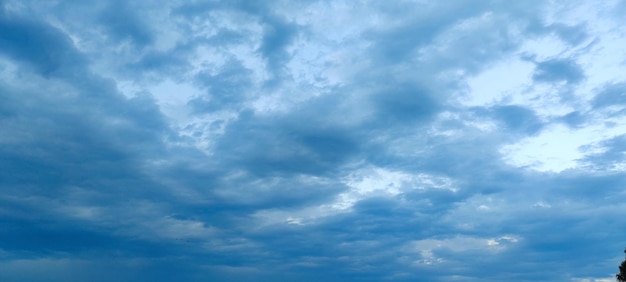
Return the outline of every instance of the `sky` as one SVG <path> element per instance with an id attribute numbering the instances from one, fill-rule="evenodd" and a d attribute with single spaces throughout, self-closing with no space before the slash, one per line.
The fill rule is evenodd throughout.
<path id="1" fill-rule="evenodd" d="M 461 281 L 545 281 L 612 282 L 626 245 L 626 16 L 625 0 L 480 1 L 250 0 L 210 1 L 155 0 L 125 1 L 0 0 L 0 281 Z"/>

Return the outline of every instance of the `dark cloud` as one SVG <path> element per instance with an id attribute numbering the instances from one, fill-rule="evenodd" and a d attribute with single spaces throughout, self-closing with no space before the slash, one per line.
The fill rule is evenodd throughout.
<path id="1" fill-rule="evenodd" d="M 600 93 L 596 95 L 592 101 L 592 105 L 596 108 L 601 108 L 610 106 L 615 105 L 621 105 L 626 104 L 626 83 L 614 83 L 616 84 L 611 84 L 604 87 L 604 88 Z"/>
<path id="2" fill-rule="evenodd" d="M 577 111 L 576 111 L 569 113 L 560 118 L 560 120 L 561 120 L 571 127 L 578 127 L 582 125 L 586 120 L 584 115 Z"/>
<path id="3" fill-rule="evenodd" d="M 248 35 L 242 32 L 239 32 L 235 30 L 226 29 L 222 29 L 208 40 L 209 43 L 218 45 L 225 46 L 232 44 L 238 44 L 242 43 L 246 41 Z"/>
<path id="4" fill-rule="evenodd" d="M 298 33 L 298 27 L 294 24 L 286 22 L 284 20 L 269 16 L 265 21 L 264 31 L 261 46 L 259 47 L 259 51 L 266 60 L 267 64 L 269 70 L 276 75 L 283 73 L 284 64 L 289 61 L 290 55 L 286 49 L 294 40 Z"/>
<path id="5" fill-rule="evenodd" d="M 569 84 L 575 84 L 581 82 L 585 77 L 584 71 L 575 60 L 567 59 L 550 59 L 550 60 L 539 62 L 533 75 L 533 80 L 540 82 L 565 82 Z"/>
<path id="6" fill-rule="evenodd" d="M 554 24 L 548 27 L 549 29 L 553 29 L 554 31 L 561 39 L 570 44 L 575 45 L 581 44 L 583 41 L 589 37 L 586 26 L 582 24 L 572 26 L 560 24 Z"/>
<path id="7" fill-rule="evenodd" d="M 240 116 L 238 121 L 230 124 L 226 129 L 225 134 L 218 141 L 216 150 L 219 154 L 224 156 L 224 161 L 244 165 L 251 173 L 265 175 L 288 173 L 303 173 L 315 175 L 322 175 L 333 172 L 340 168 L 354 153 L 358 152 L 359 142 L 348 132 L 344 131 L 339 127 L 329 127 L 318 120 L 315 111 L 325 110 L 313 107 L 309 108 L 305 105 L 301 108 L 302 112 L 298 112 L 291 116 L 283 116 L 269 117 L 257 116 L 252 113 L 246 112 Z"/>
<path id="8" fill-rule="evenodd" d="M 561 40 L 565 43 L 575 46 L 580 44 L 590 37 L 589 31 L 589 27 L 585 23 L 581 22 L 573 25 L 571 24 L 566 24 L 558 22 L 547 24 L 543 20 L 538 20 L 533 22 L 530 22 L 527 28 L 530 34 L 541 36 L 555 36 Z"/>
<path id="9" fill-rule="evenodd" d="M 53 27 L 43 23 L 20 18 L 20 17 L 6 13 L 0 16 L 0 31 L 3 35 L 0 42 L 2 53 L 16 60 L 26 63 L 42 75 L 49 76 L 53 76 L 62 75 L 71 72 L 79 72 L 84 71 L 84 58 L 77 52 L 69 38 L 64 33 Z"/>
<path id="10" fill-rule="evenodd" d="M 203 13 L 222 10 L 243 12 L 253 17 L 255 21 L 262 26 L 262 31 L 260 43 L 257 50 L 265 61 L 267 69 L 272 76 L 268 80 L 269 86 L 274 85 L 282 80 L 285 75 L 285 64 L 289 61 L 291 56 L 287 49 L 297 37 L 301 30 L 301 27 L 276 14 L 266 3 L 255 3 L 244 1 L 237 1 L 226 3 L 206 1 L 202 2 L 181 5 L 174 10 L 175 14 L 186 16 L 196 16 Z M 210 38 L 209 42 L 220 45 L 228 44 L 239 41 L 244 40 L 243 35 L 227 28 L 221 30 L 215 35 Z M 252 34 L 248 34 L 247 37 L 255 36 Z"/>
<path id="11" fill-rule="evenodd" d="M 170 52 L 157 52 L 155 51 L 146 53 L 135 63 L 130 66 L 131 72 L 138 71 L 146 72 L 147 71 L 153 71 L 158 70 L 158 72 L 165 72 L 169 70 L 169 72 L 173 73 L 177 70 L 183 69 L 181 68 L 187 65 L 187 60 L 181 55 L 186 53 L 185 50 L 175 49 Z"/>
<path id="12" fill-rule="evenodd" d="M 597 144 L 603 149 L 601 152 L 589 155 L 584 161 L 590 166 L 590 169 L 606 170 L 610 170 L 620 166 L 626 159 L 625 155 L 626 149 L 626 136 L 622 135 L 604 141 L 600 144 Z M 594 148 L 585 148 L 584 146 L 583 150 L 591 150 Z"/>
<path id="13" fill-rule="evenodd" d="M 492 108 L 491 110 L 496 118 L 505 124 L 506 128 L 507 128 L 513 131 L 520 131 L 526 134 L 532 135 L 538 132 L 542 127 L 542 123 L 532 110 L 527 109 L 523 107 L 512 105 L 507 106 L 500 106 Z"/>
<path id="14" fill-rule="evenodd" d="M 458 6 L 456 5 L 444 6 L 423 4 L 415 5 L 403 5 L 401 4 L 396 7 L 387 7 L 381 10 L 385 12 L 383 15 L 388 17 L 397 19 L 399 17 L 403 19 L 398 26 L 392 26 L 387 29 L 376 29 L 369 32 L 367 38 L 373 42 L 372 47 L 372 52 L 376 58 L 380 59 L 380 63 L 396 63 L 408 59 L 412 53 L 427 44 L 432 42 L 432 40 L 446 29 L 466 19 L 484 12 L 484 6 L 460 2 Z"/>
<path id="15" fill-rule="evenodd" d="M 471 3 L 459 0 L 445 5 L 412 3 L 344 5 L 322 1 L 282 3 L 238 1 L 155 2 L 63 3 L 5 0 L 0 5 L 0 172 L 0 280 L 57 281 L 417 281 L 567 281 L 585 277 L 609 277 L 621 253 L 623 158 L 626 142 L 621 134 L 578 148 L 583 155 L 575 167 L 557 173 L 510 165 L 501 148 L 535 139 L 558 123 L 565 123 L 572 132 L 600 120 L 615 106 L 624 104 L 622 83 L 604 85 L 590 102 L 580 94 L 567 101 L 570 114 L 545 117 L 547 110 L 528 102 L 517 96 L 471 107 L 459 101 L 467 91 L 467 81 L 502 58 L 518 58 L 524 41 L 555 35 L 574 47 L 588 38 L 587 24 L 545 23 L 547 3 Z M 536 82 L 584 85 L 587 75 L 575 59 L 567 58 L 537 62 L 532 78 Z M 155 95 L 164 80 L 195 89 L 194 93 Z M 331 12 L 330 24 L 318 22 Z"/>
<path id="16" fill-rule="evenodd" d="M 428 88 L 422 87 L 416 85 L 397 83 L 390 87 L 379 90 L 379 92 L 373 95 L 372 99 L 377 111 L 376 121 L 389 124 L 406 123 L 418 120 L 426 120 L 430 118 L 440 110 L 440 106 L 437 101 L 433 98 L 429 92 Z"/>
<path id="17" fill-rule="evenodd" d="M 207 91 L 207 95 L 195 98 L 189 102 L 190 106 L 195 110 L 199 112 L 209 112 L 236 106 L 240 103 L 245 100 L 245 95 L 249 93 L 253 84 L 251 79 L 252 71 L 246 68 L 238 61 L 233 60 L 226 63 L 219 69 L 217 74 L 213 74 L 206 72 L 200 72 L 196 77 L 197 83 L 201 85 Z"/>
<path id="18" fill-rule="evenodd" d="M 100 22 L 105 28 L 107 30 L 110 37 L 118 41 L 130 40 L 134 44 L 140 47 L 153 43 L 154 37 L 149 25 L 143 22 L 136 12 L 134 7 L 130 6 L 126 1 L 113 1 L 107 4 L 109 5 L 100 13 Z"/>

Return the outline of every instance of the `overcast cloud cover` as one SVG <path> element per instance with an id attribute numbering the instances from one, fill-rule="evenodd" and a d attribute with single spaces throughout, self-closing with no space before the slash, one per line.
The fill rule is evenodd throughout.
<path id="1" fill-rule="evenodd" d="M 4 0 L 0 2 L 0 281 L 579 281 L 612 281 L 626 244 L 626 28 L 626 1 L 242 1 L 96 1 Z"/>

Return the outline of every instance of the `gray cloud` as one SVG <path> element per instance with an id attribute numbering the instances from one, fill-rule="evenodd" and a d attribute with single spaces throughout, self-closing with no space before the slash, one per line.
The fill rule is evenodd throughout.
<path id="1" fill-rule="evenodd" d="M 556 82 L 563 81 L 569 83 L 578 83 L 584 79 L 585 77 L 584 73 L 582 69 L 575 61 L 571 60 L 553 59 L 537 63 L 537 68 L 533 76 L 533 80 L 541 82 Z"/>
<path id="2" fill-rule="evenodd" d="M 545 3 L 469 3 L 461 1 L 440 5 L 363 3 L 315 2 L 272 3 L 207 1 L 188 3 L 41 3 L 1 1 L 0 38 L 0 208 L 0 280 L 62 281 L 174 281 L 384 281 L 566 281 L 586 277 L 605 278 L 615 271 L 621 250 L 623 161 L 624 142 L 620 127 L 623 84 L 593 80 L 595 74 L 578 59 L 532 54 L 524 43 L 555 35 L 574 49 L 589 37 L 588 24 L 547 23 L 545 11 L 559 8 Z M 573 147 L 581 156 L 569 170 L 544 172 L 513 163 L 503 148 L 546 142 L 542 137 L 560 126 L 575 134 L 591 125 L 606 131 L 581 146 L 562 138 L 563 147 Z M 481 104 L 467 105 L 463 99 L 472 93 L 470 80 L 502 60 L 523 57 L 538 61 L 527 77 L 534 85 L 523 85 Z M 570 100 L 548 105 L 559 81 L 592 91 L 581 93 L 571 86 Z M 537 85 L 549 93 L 531 93 Z M 159 89 L 167 81 L 175 90 Z M 509 81 L 490 81 L 497 88 Z"/>

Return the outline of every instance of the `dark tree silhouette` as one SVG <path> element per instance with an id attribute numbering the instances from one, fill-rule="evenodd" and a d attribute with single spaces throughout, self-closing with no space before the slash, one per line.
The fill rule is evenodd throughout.
<path id="1" fill-rule="evenodd" d="M 619 269 L 619 273 L 615 275 L 618 282 L 626 282 L 626 259 L 620 264 Z M 625 248 L 624 253 L 626 253 L 626 249 Z"/>

